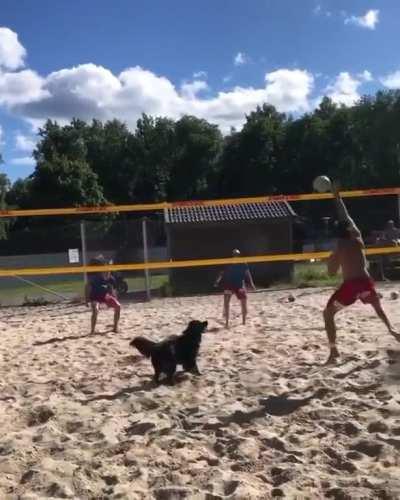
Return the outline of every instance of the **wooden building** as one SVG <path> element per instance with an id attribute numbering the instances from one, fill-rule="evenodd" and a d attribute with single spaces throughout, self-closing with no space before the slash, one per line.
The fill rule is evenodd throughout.
<path id="1" fill-rule="evenodd" d="M 257 255 L 291 253 L 293 246 L 292 225 L 296 215 L 287 202 L 264 202 L 260 203 L 245 203 L 237 205 L 205 206 L 183 206 L 164 210 L 169 259 L 181 260 L 231 257 L 233 248 L 239 248 L 243 257 Z M 170 282 L 174 294 L 212 292 L 215 279 L 220 269 L 215 266 L 207 267 L 170 269 Z M 276 281 L 290 281 L 292 277 L 293 263 L 258 263 L 250 265 L 256 286 L 265 287 Z"/>

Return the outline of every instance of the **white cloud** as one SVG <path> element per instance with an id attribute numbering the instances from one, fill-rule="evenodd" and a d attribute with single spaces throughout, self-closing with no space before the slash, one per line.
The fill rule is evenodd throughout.
<path id="1" fill-rule="evenodd" d="M 46 76 L 41 76 L 31 69 L 18 71 L 0 70 L 0 105 L 29 122 L 34 127 L 38 127 L 47 119 L 57 120 L 63 124 L 75 117 L 85 120 L 99 119 L 106 120 L 117 118 L 124 121 L 133 129 L 142 113 L 176 119 L 185 114 L 191 114 L 218 124 L 224 132 L 232 127 L 241 128 L 247 114 L 263 103 L 274 105 L 280 112 L 301 113 L 311 109 L 313 102 L 314 76 L 306 70 L 282 68 L 265 74 L 265 83 L 257 87 L 245 87 L 237 86 L 227 91 L 221 91 L 214 95 L 201 96 L 201 92 L 210 90 L 205 80 L 199 77 L 201 72 L 197 72 L 197 78 L 190 82 L 184 82 L 179 89 L 167 78 L 137 66 L 129 68 L 117 75 L 104 67 L 93 64 L 84 64 L 55 71 Z M 330 89 L 332 97 L 343 102 L 349 102 L 357 95 L 358 82 L 343 72 Z M 29 153 L 34 147 L 34 140 L 19 133 L 14 140 L 18 151 Z M 33 158 L 26 156 L 12 159 L 11 164 L 33 165 Z M 250 61 L 245 53 L 239 52 L 235 58 L 235 64 L 240 65 Z M 26 52 L 21 45 L 20 59 L 14 61 L 14 67 L 20 64 Z M 229 74 L 224 80 L 231 79 Z"/>
<path id="2" fill-rule="evenodd" d="M 181 92 L 182 96 L 188 99 L 195 99 L 200 92 L 203 91 L 207 90 L 209 88 L 207 82 L 200 80 L 196 80 L 192 82 L 186 82 L 182 84 L 181 88 Z"/>
<path id="3" fill-rule="evenodd" d="M 297 69 L 293 70 L 285 69 L 281 69 L 267 74 L 265 78 L 267 83 L 266 90 L 266 101 L 272 103 L 281 111 L 287 112 L 296 111 L 306 111 L 309 107 L 308 99 L 314 87 L 314 77 L 307 71 Z"/>
<path id="4" fill-rule="evenodd" d="M 18 132 L 15 137 L 15 146 L 17 150 L 25 152 L 32 152 L 36 145 L 36 141 L 32 137 L 24 135 L 19 132 Z"/>
<path id="5" fill-rule="evenodd" d="M 44 80 L 35 72 L 31 70 L 25 70 L 18 72 L 2 72 L 0 69 L 0 105 L 4 105 L 10 107 L 35 101 L 41 99 L 47 95 L 47 93 L 43 88 Z"/>
<path id="6" fill-rule="evenodd" d="M 361 84 L 361 81 L 353 77 L 347 72 L 341 72 L 338 76 L 334 82 L 326 88 L 326 92 L 328 96 L 336 103 L 345 105 L 350 106 L 360 99 L 360 96 L 358 92 L 358 89 Z"/>
<path id="7" fill-rule="evenodd" d="M 385 77 L 381 78 L 381 83 L 386 87 L 390 89 L 400 89 L 400 70 L 398 70 L 394 72 L 389 74 Z"/>
<path id="8" fill-rule="evenodd" d="M 24 60 L 26 56 L 26 52 L 25 48 L 21 45 L 18 39 L 18 35 L 14 32 L 8 28 L 4 27 L 0 27 L 0 68 L 2 67 L 9 70 L 15 70 L 19 68 L 24 66 Z"/>
<path id="9" fill-rule="evenodd" d="M 35 159 L 29 156 L 24 156 L 26 157 L 17 157 L 10 160 L 7 163 L 13 166 L 22 166 L 31 167 L 35 166 Z"/>
<path id="10" fill-rule="evenodd" d="M 223 130 L 229 130 L 231 126 L 239 127 L 243 124 L 246 114 L 265 102 L 276 106 L 280 112 L 301 112 L 309 109 L 308 99 L 313 89 L 314 77 L 305 70 L 282 69 L 266 74 L 265 84 L 259 88 L 247 87 L 236 87 L 226 92 L 220 92 L 212 97 L 200 97 L 199 92 L 209 89 L 207 84 L 203 79 L 184 83 L 178 90 L 169 79 L 139 67 L 129 68 L 117 76 L 106 68 L 92 64 L 86 64 L 54 72 L 44 78 L 28 70 L 16 73 L 5 73 L 0 81 L 0 89 L 5 88 L 6 92 L 0 96 L 9 110 L 21 116 L 31 123 L 37 125 L 49 118 L 64 123 L 74 117 L 89 120 L 96 118 L 103 120 L 117 118 L 125 121 L 133 129 L 137 120 L 143 112 L 153 115 L 178 118 L 184 114 L 192 114 L 220 125 Z M 10 86 L 8 82 L 17 80 L 18 86 Z"/>
<path id="11" fill-rule="evenodd" d="M 232 80 L 233 76 L 232 74 L 229 74 L 224 77 L 223 78 L 223 82 L 226 83 L 230 82 Z"/>
<path id="12" fill-rule="evenodd" d="M 248 63 L 248 58 L 246 54 L 242 52 L 238 52 L 234 58 L 234 65 L 237 66 L 246 65 L 244 64 Z"/>
<path id="13" fill-rule="evenodd" d="M 313 12 L 313 14 L 317 16 L 323 15 L 329 18 L 330 17 L 332 16 L 332 12 L 326 10 L 322 8 L 323 7 L 319 4 L 318 4 L 314 7 Z"/>
<path id="14" fill-rule="evenodd" d="M 357 76 L 365 82 L 372 82 L 374 79 L 371 72 L 367 70 L 365 70 Z"/>
<path id="15" fill-rule="evenodd" d="M 222 131 L 229 131 L 232 126 L 238 129 L 243 125 L 246 116 L 259 105 L 266 103 L 273 105 L 281 112 L 300 113 L 311 110 L 317 101 L 313 94 L 315 77 L 306 70 L 281 68 L 266 74 L 264 84 L 254 87 L 237 87 L 211 95 L 206 79 L 196 78 L 177 87 L 169 79 L 137 66 L 129 68 L 116 75 L 107 68 L 93 64 L 83 64 L 75 67 L 67 68 L 42 76 L 29 69 L 18 71 L 0 71 L 0 105 L 29 122 L 35 127 L 40 126 L 47 119 L 57 120 L 61 123 L 66 123 L 74 117 L 89 120 L 96 118 L 104 121 L 115 118 L 125 121 L 132 130 L 142 113 L 178 119 L 185 114 L 191 114 L 219 125 Z M 345 72 L 341 73 L 325 90 L 335 102 L 351 105 L 359 98 L 358 89 L 363 82 L 370 81 L 372 75 L 366 70 L 356 78 Z M 15 139 L 16 148 L 21 152 L 30 153 L 34 146 L 34 139 L 18 133 Z M 11 159 L 11 165 L 34 165 L 33 159 L 27 156 Z M 248 60 L 244 53 L 238 53 L 236 59 L 240 65 Z M 224 79 L 225 83 L 230 79 L 229 75 Z M 209 90 L 205 96 L 200 93 Z"/>
<path id="16" fill-rule="evenodd" d="M 346 17 L 344 21 L 346 25 L 347 24 L 352 24 L 367 29 L 374 30 L 379 21 L 379 15 L 380 11 L 372 9 L 368 11 L 364 16 L 354 16 Z"/>
<path id="17" fill-rule="evenodd" d="M 104 67 L 91 64 L 84 64 L 79 66 L 54 72 L 43 79 L 42 86 L 43 98 L 12 106 L 12 110 L 28 119 L 32 123 L 38 123 L 42 120 L 49 118 L 61 121 L 76 117 L 86 120 L 97 118 L 103 120 L 115 118 L 126 120 L 129 125 L 134 126 L 138 117 L 144 112 L 151 114 L 175 117 L 180 115 L 184 103 L 190 100 L 180 95 L 172 83 L 166 78 L 153 73 L 140 67 L 129 68 L 117 76 Z"/>
<path id="18" fill-rule="evenodd" d="M 308 98 L 313 88 L 314 78 L 310 73 L 302 70 L 294 70 L 283 69 L 267 73 L 265 77 L 266 85 L 261 88 L 247 87 L 249 88 L 237 87 L 227 92 L 220 92 L 213 98 L 193 101 L 190 113 L 205 118 L 214 123 L 218 123 L 223 131 L 229 131 L 230 127 L 240 128 L 245 120 L 245 115 L 250 113 L 256 106 L 265 103 L 273 104 L 280 112 L 301 112 L 309 109 Z"/>
<path id="19" fill-rule="evenodd" d="M 193 73 L 193 78 L 196 79 L 206 79 L 208 77 L 208 73 L 205 71 L 198 71 Z"/>

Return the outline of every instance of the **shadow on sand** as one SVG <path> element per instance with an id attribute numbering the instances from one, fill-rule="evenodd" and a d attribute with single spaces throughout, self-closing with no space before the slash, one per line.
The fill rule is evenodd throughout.
<path id="1" fill-rule="evenodd" d="M 92 397 L 85 400 L 80 400 L 79 402 L 85 405 L 96 401 L 107 400 L 111 401 L 125 398 L 132 394 L 139 392 L 146 391 L 151 391 L 161 386 L 167 386 L 172 388 L 186 380 L 187 380 L 187 374 L 184 372 L 178 372 L 174 378 L 174 384 L 166 384 L 164 379 L 158 385 L 151 379 L 145 378 L 147 379 L 135 386 L 127 387 L 121 389 L 115 393 L 111 394 L 100 394 Z"/>
<path id="2" fill-rule="evenodd" d="M 78 340 L 86 338 L 90 338 L 98 336 L 102 337 L 106 335 L 108 333 L 112 332 L 112 330 L 106 330 L 108 331 L 101 332 L 97 332 L 93 334 L 88 334 L 80 336 L 55 337 L 44 341 L 38 341 L 33 343 L 32 345 L 35 346 L 41 346 L 55 343 L 59 343 L 68 341 L 73 340 Z"/>

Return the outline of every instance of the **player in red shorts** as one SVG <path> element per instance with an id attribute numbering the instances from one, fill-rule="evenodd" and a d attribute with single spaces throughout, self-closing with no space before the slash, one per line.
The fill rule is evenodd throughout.
<path id="1" fill-rule="evenodd" d="M 255 287 L 248 265 L 244 263 L 237 263 L 229 266 L 223 271 L 219 275 L 215 283 L 217 287 L 222 280 L 224 295 L 224 313 L 226 328 L 229 328 L 229 319 L 230 301 L 233 294 L 235 294 L 241 304 L 242 320 L 243 326 L 246 322 L 247 312 L 247 303 L 246 280 L 254 291 Z M 232 253 L 232 257 L 240 257 L 240 251 L 236 248 Z"/>
<path id="2" fill-rule="evenodd" d="M 109 273 L 89 273 L 89 282 L 85 291 L 87 305 L 91 304 L 92 311 L 91 322 L 91 334 L 95 333 L 95 329 L 100 305 L 102 303 L 106 304 L 109 308 L 114 308 L 114 325 L 113 330 L 116 334 L 118 331 L 118 322 L 119 322 L 121 306 L 115 295 L 115 281 Z M 90 265 L 103 265 L 107 263 L 101 255 L 91 260 Z"/>
<path id="3" fill-rule="evenodd" d="M 333 363 L 339 354 L 336 344 L 336 328 L 334 317 L 338 311 L 360 300 L 365 304 L 371 304 L 378 316 L 385 324 L 390 334 L 400 341 L 400 335 L 394 330 L 381 305 L 374 283 L 369 274 L 364 251 L 364 244 L 361 233 L 349 215 L 339 193 L 337 185 L 333 183 L 332 190 L 336 204 L 339 219 L 336 225 L 337 248 L 331 255 L 328 261 L 328 273 L 332 276 L 336 274 L 341 266 L 343 278 L 343 283 L 329 300 L 323 314 L 330 347 L 330 353 L 327 363 Z"/>

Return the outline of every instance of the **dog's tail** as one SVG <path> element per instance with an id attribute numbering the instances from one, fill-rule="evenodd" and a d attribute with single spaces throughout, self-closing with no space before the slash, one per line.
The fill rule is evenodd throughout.
<path id="1" fill-rule="evenodd" d="M 155 349 L 157 345 L 157 343 L 148 339 L 144 337 L 136 337 L 130 342 L 130 346 L 134 347 L 144 356 L 148 358 L 151 356 Z"/>

